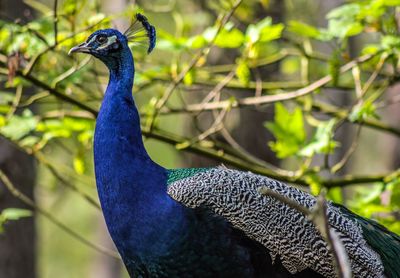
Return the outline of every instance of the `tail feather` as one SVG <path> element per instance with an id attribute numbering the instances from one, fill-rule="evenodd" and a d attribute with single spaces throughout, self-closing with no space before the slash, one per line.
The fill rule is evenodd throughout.
<path id="1" fill-rule="evenodd" d="M 363 232 L 364 238 L 370 246 L 372 248 L 380 255 L 382 262 L 384 266 L 384 272 L 387 277 L 394 278 L 400 278 L 400 236 L 390 231 L 386 228 L 378 223 L 374 221 L 360 216 L 355 214 L 343 206 L 334 203 L 334 206 L 338 207 L 345 216 L 352 219 L 361 225 Z"/>

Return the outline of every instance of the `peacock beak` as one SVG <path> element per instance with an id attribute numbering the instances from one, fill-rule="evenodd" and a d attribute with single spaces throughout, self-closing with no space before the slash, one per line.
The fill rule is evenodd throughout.
<path id="1" fill-rule="evenodd" d="M 69 50 L 68 55 L 72 55 L 70 54 L 78 52 L 85 53 L 91 53 L 92 48 L 88 46 L 87 46 L 86 42 L 83 43 L 74 47 Z"/>

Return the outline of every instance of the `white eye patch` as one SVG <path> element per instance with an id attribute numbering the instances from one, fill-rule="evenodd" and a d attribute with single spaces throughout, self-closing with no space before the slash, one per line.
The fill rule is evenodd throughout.
<path id="1" fill-rule="evenodd" d="M 117 41 L 117 36 L 113 35 L 115 36 L 107 37 L 107 42 L 104 43 L 99 47 L 96 49 L 99 50 L 104 49 L 111 45 Z"/>
<path id="2" fill-rule="evenodd" d="M 90 39 L 91 40 L 86 43 L 88 45 L 89 45 L 95 41 L 97 37 L 97 36 L 98 35 L 94 36 Z"/>

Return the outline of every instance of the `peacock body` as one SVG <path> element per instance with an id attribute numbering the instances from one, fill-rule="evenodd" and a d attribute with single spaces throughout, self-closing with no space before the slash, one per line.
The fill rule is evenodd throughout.
<path id="1" fill-rule="evenodd" d="M 132 55 L 128 45 L 128 36 L 113 29 L 95 31 L 85 42 L 69 51 L 89 53 L 103 61 L 110 71 L 110 79 L 97 120 L 94 139 L 94 157 L 96 181 L 101 204 L 108 229 L 131 277 L 331 277 L 335 276 L 332 258 L 326 243 L 312 223 L 299 212 L 272 198 L 260 195 L 256 189 L 264 185 L 310 209 L 315 203 L 315 198 L 309 194 L 277 181 L 258 175 L 223 168 L 183 169 L 166 169 L 152 161 L 143 145 L 139 115 L 132 96 L 132 89 L 135 69 Z M 348 253 L 354 277 L 400 277 L 400 238 L 374 222 L 362 218 L 335 204 L 329 204 L 328 209 L 329 224 L 338 232 Z M 150 52 L 155 42 L 155 29 L 139 14 L 138 18 L 150 36 Z"/>

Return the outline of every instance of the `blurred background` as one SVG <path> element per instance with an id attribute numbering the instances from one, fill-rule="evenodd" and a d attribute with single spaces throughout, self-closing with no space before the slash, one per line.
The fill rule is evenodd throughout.
<path id="1" fill-rule="evenodd" d="M 131 43 L 137 71 L 133 93 L 140 110 L 146 147 L 152 158 L 165 167 L 194 167 L 220 164 L 273 177 L 296 185 L 316 195 L 325 190 L 329 199 L 347 206 L 358 214 L 377 220 L 396 233 L 400 233 L 400 182 L 399 178 L 400 128 L 399 90 L 400 0 L 363 0 L 353 1 L 331 0 L 158 0 L 154 1 L 102 0 L 0 0 L 0 277 L 14 278 L 41 277 L 73 278 L 78 277 L 115 278 L 128 276 L 116 254 L 107 232 L 99 204 L 93 175 L 92 142 L 95 119 L 108 79 L 107 69 L 95 59 L 85 55 L 67 56 L 70 47 L 82 42 L 96 29 L 113 27 L 123 31 L 128 27 L 137 12 L 143 12 L 157 29 L 157 47 L 150 55 L 146 55 L 147 43 L 144 38 Z"/>

